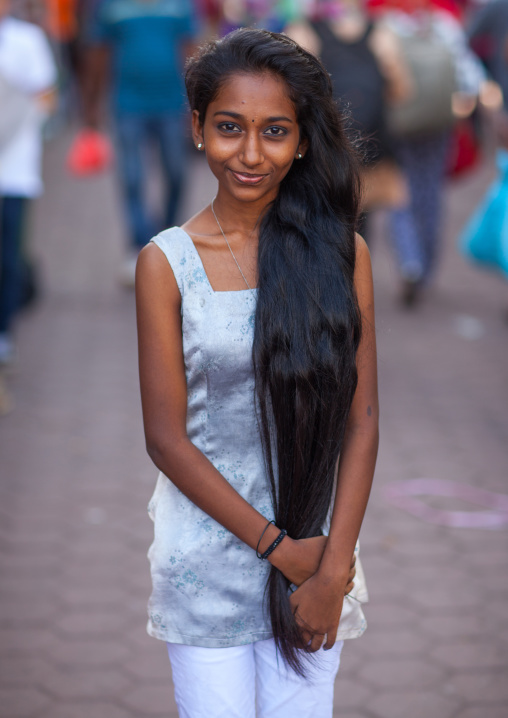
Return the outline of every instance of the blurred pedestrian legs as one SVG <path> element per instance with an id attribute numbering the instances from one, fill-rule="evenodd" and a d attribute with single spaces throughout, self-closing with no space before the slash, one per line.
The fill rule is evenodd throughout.
<path id="1" fill-rule="evenodd" d="M 56 70 L 48 42 L 42 30 L 34 25 L 9 16 L 10 0 L 0 0 L 0 105 L 2 109 L 0 116 L 0 338 L 0 364 L 10 363 L 14 356 L 13 323 L 24 292 L 23 282 L 26 275 L 22 252 L 23 225 L 30 200 L 42 192 L 41 170 L 42 137 L 41 132 L 43 123 L 50 107 L 55 102 L 52 87 L 56 79 Z"/>
<path id="2" fill-rule="evenodd" d="M 144 196 L 146 183 L 143 153 L 148 144 L 155 144 L 158 148 L 165 181 L 164 194 L 164 209 L 162 223 L 163 227 L 170 227 L 174 225 L 184 185 L 185 163 L 185 132 L 183 118 L 164 114 L 144 115 L 124 115 L 116 116 L 116 134 L 119 176 L 122 184 L 126 210 L 136 250 L 141 249 L 160 228 L 149 215 Z"/>
<path id="3" fill-rule="evenodd" d="M 439 247 L 439 238 L 441 227 L 441 215 L 443 184 L 449 139 L 449 132 L 444 132 L 409 140 L 400 139 L 394 143 L 395 156 L 408 181 L 409 187 L 409 200 L 406 206 L 390 210 L 391 233 L 401 277 L 406 284 L 406 302 L 411 301 L 410 294 L 416 281 L 425 284 L 429 282 L 436 264 Z"/>

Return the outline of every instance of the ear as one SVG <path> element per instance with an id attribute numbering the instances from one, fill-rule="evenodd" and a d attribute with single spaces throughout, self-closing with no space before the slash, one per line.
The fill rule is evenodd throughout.
<path id="1" fill-rule="evenodd" d="M 307 151 L 308 147 L 308 140 L 304 137 L 300 142 L 296 153 L 300 153 L 302 155 L 302 159 L 304 157 Z"/>
<path id="2" fill-rule="evenodd" d="M 204 145 L 203 131 L 203 127 L 200 122 L 199 118 L 199 114 L 197 110 L 193 110 L 192 115 L 192 135 L 194 144 L 197 149 L 197 145 L 200 144 Z"/>

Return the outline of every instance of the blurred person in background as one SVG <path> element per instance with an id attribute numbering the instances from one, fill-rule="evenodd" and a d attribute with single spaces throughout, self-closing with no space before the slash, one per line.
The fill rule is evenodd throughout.
<path id="1" fill-rule="evenodd" d="M 499 89 L 497 100 L 494 104 L 494 120 L 499 144 L 508 150 L 508 0 L 492 0 L 473 16 L 468 31 L 471 46 L 484 65 L 490 78 L 495 82 Z"/>
<path id="2" fill-rule="evenodd" d="M 386 127 L 385 113 L 387 101 L 396 101 L 407 94 L 409 87 L 409 78 L 401 59 L 396 35 L 386 26 L 373 22 L 366 13 L 361 0 L 320 0 L 309 7 L 309 17 L 290 24 L 286 29 L 287 34 L 320 58 L 331 75 L 335 98 L 343 110 L 350 115 L 352 136 L 362 145 L 364 190 L 362 206 L 366 212 L 377 207 L 399 206 L 406 199 L 407 193 L 402 175 L 393 159 Z M 364 238 L 368 237 L 366 214 L 359 230 Z"/>
<path id="3" fill-rule="evenodd" d="M 30 200 L 42 192 L 41 170 L 42 136 L 41 132 L 43 123 L 54 102 L 55 94 L 56 69 L 49 44 L 42 30 L 35 25 L 10 17 L 10 0 L 0 0 L 0 105 L 2 109 L 0 118 L 0 364 L 8 363 L 14 358 L 13 321 L 22 299 L 25 275 L 22 248 L 23 229 Z"/>
<path id="4" fill-rule="evenodd" d="M 59 114 L 63 119 L 72 117 L 79 95 L 79 90 L 78 86 L 81 67 L 79 41 L 79 11 L 84 5 L 87 0 L 45 0 L 45 6 L 46 12 L 43 25 L 52 44 L 59 71 Z"/>
<path id="5" fill-rule="evenodd" d="M 198 30 L 193 2 L 189 0 L 103 0 L 97 4 L 90 25 L 84 83 L 84 109 L 86 126 L 96 129 L 99 125 L 101 104 L 109 77 L 111 78 L 112 114 L 116 144 L 118 178 L 120 182 L 129 234 L 129 249 L 119 277 L 125 286 L 133 287 L 136 261 L 139 251 L 158 230 L 175 224 L 184 186 L 186 167 L 186 133 L 184 127 L 185 94 L 182 73 L 185 56 L 194 43 Z M 147 151 L 152 145 L 157 149 L 164 178 L 164 208 L 159 219 L 152 218 L 146 199 Z"/>
<path id="6" fill-rule="evenodd" d="M 307 0 L 212 0 L 218 10 L 218 20 L 219 34 L 224 34 L 236 28 L 245 27 L 260 27 L 268 30 L 280 32 L 288 22 L 291 17 L 301 13 L 303 7 L 307 5 Z"/>
<path id="7" fill-rule="evenodd" d="M 496 271 L 508 280 L 508 0 L 493 0 L 473 16 L 469 31 L 470 42 L 482 61 L 489 75 L 490 81 L 481 98 L 483 106 L 490 110 L 490 118 L 494 127 L 497 146 L 496 156 L 497 176 L 468 221 L 459 238 L 459 247 L 468 260 L 483 268 Z M 508 310 L 503 313 L 508 320 Z"/>
<path id="8" fill-rule="evenodd" d="M 421 295 L 421 290 L 430 284 L 435 274 L 441 241 L 441 215 L 447 159 L 452 128 L 455 120 L 454 112 L 461 117 L 474 108 L 475 100 L 485 76 L 481 65 L 468 46 L 466 36 L 454 13 L 436 6 L 431 0 L 379 0 L 376 9 L 383 21 L 398 37 L 403 46 L 403 53 L 412 81 L 412 87 L 406 98 L 392 105 L 388 118 L 395 156 L 406 177 L 410 196 L 405 206 L 390 211 L 391 236 L 396 254 L 401 283 L 400 301 L 403 307 L 413 307 Z"/>

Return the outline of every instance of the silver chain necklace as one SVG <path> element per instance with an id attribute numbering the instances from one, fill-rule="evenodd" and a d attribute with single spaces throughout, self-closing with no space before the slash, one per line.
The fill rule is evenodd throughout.
<path id="1" fill-rule="evenodd" d="M 231 247 L 223 230 L 215 212 L 214 208 L 214 204 L 215 198 L 213 198 L 211 204 L 211 208 L 213 215 L 220 230 L 230 252 L 241 275 L 248 289 L 250 290 L 252 289 L 249 284 L 239 264 Z"/>

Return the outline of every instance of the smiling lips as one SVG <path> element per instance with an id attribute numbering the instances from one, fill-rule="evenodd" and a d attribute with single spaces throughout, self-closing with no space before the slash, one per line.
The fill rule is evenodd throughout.
<path id="1" fill-rule="evenodd" d="M 257 185 L 268 175 L 264 174 L 256 175 L 252 174 L 237 172 L 230 170 L 234 178 L 240 183 L 246 185 Z"/>

